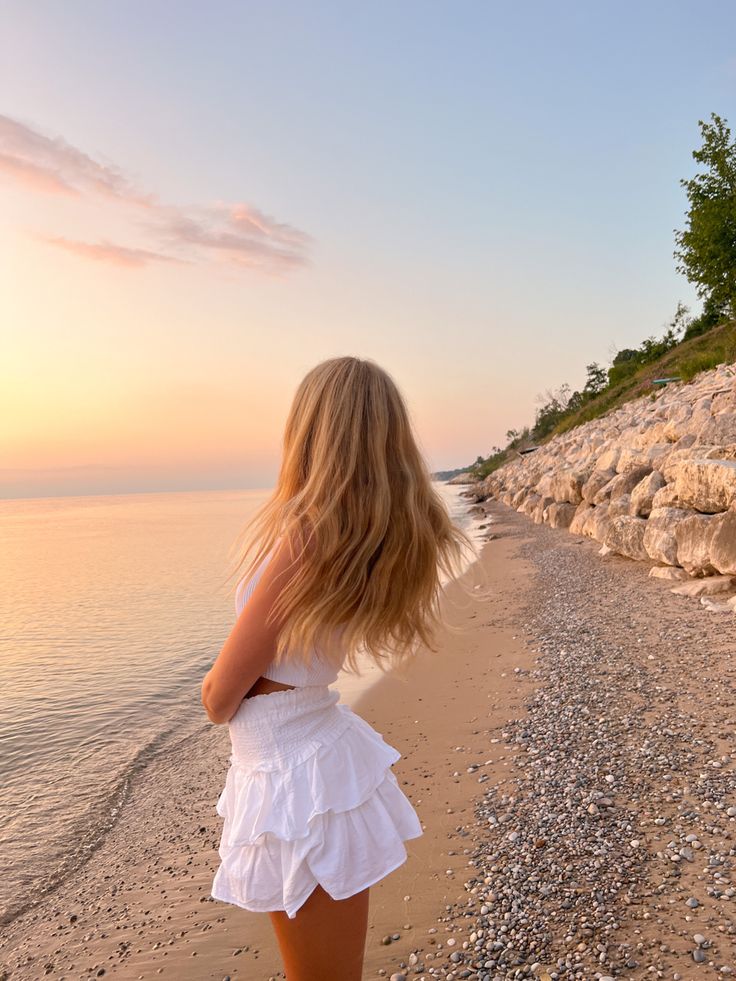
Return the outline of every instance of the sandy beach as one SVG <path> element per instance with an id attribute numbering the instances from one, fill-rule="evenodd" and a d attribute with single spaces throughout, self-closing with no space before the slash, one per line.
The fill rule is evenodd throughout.
<path id="1" fill-rule="evenodd" d="M 372 891 L 365 977 L 470 978 L 688 978 L 736 973 L 733 867 L 736 821 L 734 627 L 646 575 L 649 566 L 613 556 L 599 557 L 596 542 L 535 524 L 502 504 L 488 503 L 493 535 L 478 559 L 493 590 L 491 601 L 463 601 L 456 583 L 448 587 L 447 621 L 462 630 L 441 633 L 438 653 L 422 652 L 404 681 L 386 676 L 358 702 L 355 709 L 404 754 L 394 770 L 421 817 L 425 834 L 409 844 L 409 861 Z M 78 873 L 9 926 L 0 943 L 0 977 L 19 979 L 114 976 L 121 979 L 263 979 L 282 977 L 268 919 L 209 899 L 221 823 L 213 808 L 226 773 L 229 744 L 225 727 L 205 726 L 141 772 L 114 828 Z"/>

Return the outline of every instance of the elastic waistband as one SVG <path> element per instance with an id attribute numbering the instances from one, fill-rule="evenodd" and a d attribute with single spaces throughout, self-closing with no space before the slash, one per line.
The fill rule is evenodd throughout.
<path id="1" fill-rule="evenodd" d="M 337 704 L 340 694 L 326 686 L 308 686 L 269 693 L 245 699 L 229 722 L 229 729 L 232 746 L 231 763 L 249 768 L 274 769 L 286 762 L 308 757 L 318 746 L 330 743 L 343 732 L 349 723 L 349 719 Z"/>

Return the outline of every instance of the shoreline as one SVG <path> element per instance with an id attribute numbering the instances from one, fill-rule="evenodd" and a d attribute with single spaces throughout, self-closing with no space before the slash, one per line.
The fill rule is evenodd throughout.
<path id="1" fill-rule="evenodd" d="M 736 753 L 731 751 L 736 724 L 736 631 L 727 622 L 647 576 L 648 566 L 615 556 L 600 557 L 595 542 L 534 523 L 501 503 L 488 502 L 494 528 L 477 561 L 490 580 L 491 600 L 461 599 L 458 582 L 448 585 L 447 623 L 460 629 L 440 633 L 437 653 L 421 652 L 403 681 L 389 674 L 367 690 L 354 708 L 403 754 L 393 770 L 420 815 L 425 834 L 407 843 L 408 861 L 372 889 L 364 976 L 485 981 L 535 977 L 549 979 L 678 978 L 736 973 L 729 951 L 735 936 Z M 0 962 L 13 980 L 107 976 L 133 980 L 162 976 L 187 981 L 282 978 L 268 919 L 209 899 L 220 825 L 213 807 L 226 772 L 229 744 L 222 726 L 182 740 L 178 757 L 149 763 L 114 831 L 77 877 L 15 923 L 0 947 Z"/>
<path id="2" fill-rule="evenodd" d="M 200 709 L 197 682 L 189 677 L 180 697 L 165 706 L 162 714 L 160 705 L 149 718 L 142 718 L 125 748 L 127 756 L 111 756 L 109 766 L 103 766 L 104 789 L 96 782 L 86 797 L 81 797 L 72 780 L 67 793 L 81 803 L 73 823 L 67 823 L 63 839 L 54 840 L 43 857 L 33 852 L 26 867 L 19 846 L 10 859 L 10 882 L 6 881 L 0 913 L 0 932 L 17 918 L 42 903 L 67 879 L 73 879 L 114 828 L 140 774 L 155 756 L 177 755 L 183 737 L 191 734 L 194 738 L 210 726 Z M 373 664 L 367 664 L 359 676 L 343 672 L 336 683 L 344 702 L 351 705 L 383 677 L 383 672 Z M 478 519 L 456 489 L 440 485 L 438 489 L 453 517 L 473 539 L 477 557 Z M 199 500 L 199 493 L 185 492 L 189 496 Z M 111 499 L 105 498 L 102 505 L 108 506 Z M 118 738 L 123 741 L 127 738 L 118 733 Z"/>
<path id="3" fill-rule="evenodd" d="M 209 886 L 218 860 L 216 850 L 221 825 L 213 807 L 224 780 L 230 748 L 225 727 L 206 726 L 185 736 L 152 758 L 134 780 L 115 824 L 81 868 L 7 925 L 0 943 L 0 963 L 12 978 L 35 978 L 33 964 L 44 963 L 37 976 L 68 977 L 87 975 L 103 968 L 108 975 L 133 978 L 153 976 L 161 966 L 169 976 L 196 978 L 234 976 L 258 978 L 277 975 L 278 961 L 269 923 L 262 917 L 209 900 Z M 395 768 L 400 780 L 406 780 L 403 770 L 411 763 L 412 722 L 394 734 L 385 711 L 397 698 L 403 712 L 407 683 L 381 673 L 352 703 L 386 734 L 389 729 L 403 757 Z M 375 923 L 389 918 L 401 929 L 407 917 L 393 912 L 392 903 L 408 894 L 395 873 L 373 890 L 373 910 L 384 910 Z M 189 933 L 193 919 L 199 924 L 205 943 L 194 955 L 223 965 L 203 976 L 201 962 L 173 958 L 171 924 L 178 923 L 183 956 L 192 957 Z M 475 564 L 482 561 L 488 543 L 480 543 L 479 553 L 460 578 L 472 576 Z M 463 805 L 463 791 L 457 786 L 453 796 L 456 809 Z M 243 945 L 242 954 L 235 971 L 231 953 Z M 419 848 L 435 834 L 430 823 Z M 407 868 L 415 883 L 410 847 Z M 112 937 L 127 944 L 118 949 Z M 450 583 L 447 592 L 457 591 L 456 583 Z M 169 879 L 182 878 L 180 886 Z M 163 881 L 170 887 L 161 893 Z M 226 934 L 241 939 L 228 941 Z"/>

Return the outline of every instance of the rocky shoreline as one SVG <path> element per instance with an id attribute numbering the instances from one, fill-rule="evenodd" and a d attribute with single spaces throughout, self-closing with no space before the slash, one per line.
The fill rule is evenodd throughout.
<path id="1" fill-rule="evenodd" d="M 692 383 L 669 383 L 660 391 L 628 403 L 601 418 L 586 423 L 503 465 L 468 491 L 479 501 L 492 497 L 531 517 L 535 522 L 589 537 L 602 545 L 602 554 L 613 552 L 636 560 L 657 562 L 652 576 L 677 582 L 674 591 L 697 597 L 719 596 L 718 602 L 708 601 L 709 608 L 728 613 L 736 612 L 733 578 L 736 574 L 736 365 L 723 365 L 699 375 Z"/>
<path id="2" fill-rule="evenodd" d="M 524 713 L 489 738 L 488 752 L 501 742 L 509 767 L 489 779 L 481 764 L 473 821 L 457 830 L 468 857 L 465 901 L 454 904 L 439 920 L 441 934 L 449 935 L 439 956 L 421 947 L 393 978 L 493 981 L 521 978 L 561 979 L 666 978 L 676 981 L 736 974 L 736 878 L 736 754 L 732 740 L 736 730 L 736 628 L 717 617 L 704 622 L 697 606 L 660 592 L 643 567 L 613 555 L 602 559 L 591 541 L 532 526 L 504 505 L 489 505 L 496 537 L 519 537 L 518 555 L 537 569 L 521 618 L 538 651 L 537 666 L 529 673 L 536 686 Z"/>

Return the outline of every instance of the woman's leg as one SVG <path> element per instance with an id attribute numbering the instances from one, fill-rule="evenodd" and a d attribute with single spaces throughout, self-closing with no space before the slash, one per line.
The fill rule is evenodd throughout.
<path id="1" fill-rule="evenodd" d="M 369 906 L 369 888 L 345 900 L 334 901 L 321 886 L 317 887 L 292 920 L 282 911 L 269 913 L 277 938 L 285 968 L 287 981 L 361 981 Z"/>

